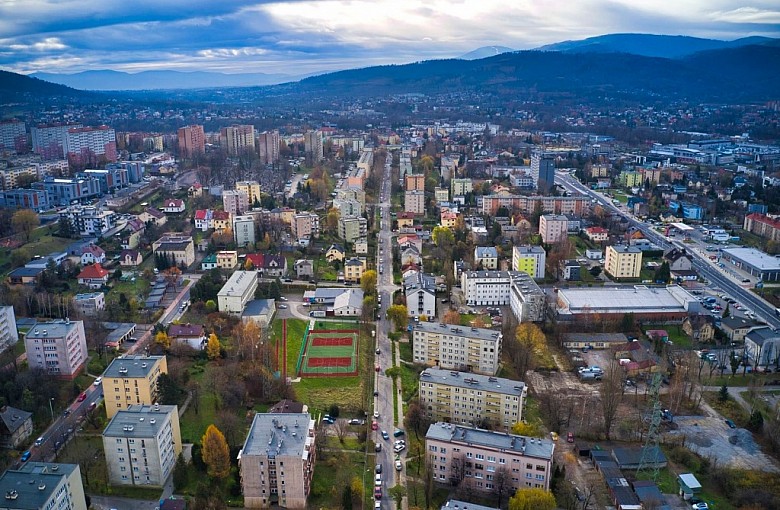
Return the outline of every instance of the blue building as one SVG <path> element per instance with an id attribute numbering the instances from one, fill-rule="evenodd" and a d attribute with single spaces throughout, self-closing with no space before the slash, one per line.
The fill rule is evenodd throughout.
<path id="1" fill-rule="evenodd" d="M 41 212 L 50 208 L 48 198 L 46 192 L 42 190 L 28 189 L 9 189 L 11 190 L 0 191 L 0 207 L 15 209 L 31 209 L 37 212 Z"/>
<path id="2" fill-rule="evenodd" d="M 704 209 L 700 206 L 693 204 L 671 200 L 669 202 L 669 208 L 672 213 L 676 215 L 680 208 L 680 204 L 682 204 L 683 212 L 683 218 L 693 220 L 703 220 L 705 215 Z"/>

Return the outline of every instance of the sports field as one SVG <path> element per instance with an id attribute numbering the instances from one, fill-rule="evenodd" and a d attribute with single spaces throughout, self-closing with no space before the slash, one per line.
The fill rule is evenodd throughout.
<path id="1" fill-rule="evenodd" d="M 357 375 L 358 371 L 357 359 L 358 345 L 358 330 L 334 330 L 314 329 L 307 331 L 298 372 L 299 377 L 328 377 L 351 376 Z"/>

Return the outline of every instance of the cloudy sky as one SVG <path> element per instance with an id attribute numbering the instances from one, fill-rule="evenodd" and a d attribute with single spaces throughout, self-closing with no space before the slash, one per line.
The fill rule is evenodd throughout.
<path id="1" fill-rule="evenodd" d="M 0 0 L 0 68 L 17 72 L 73 72 L 98 69 L 111 69 L 131 72 L 162 69 L 301 74 L 313 72 L 457 56 L 485 45 L 501 45 L 520 50 L 554 42 L 620 32 L 679 34 L 730 40 L 751 35 L 780 36 L 780 3 L 776 0 L 744 0 L 750 3 L 723 0 L 300 0 Z"/>

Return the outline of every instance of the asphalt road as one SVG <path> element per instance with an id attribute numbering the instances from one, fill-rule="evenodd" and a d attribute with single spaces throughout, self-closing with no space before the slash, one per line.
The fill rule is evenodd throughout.
<path id="1" fill-rule="evenodd" d="M 775 329 L 780 328 L 780 319 L 775 314 L 775 309 L 770 304 L 743 287 L 731 277 L 718 269 L 706 258 L 694 250 L 686 250 L 692 255 L 693 268 L 710 282 L 712 287 L 716 287 L 726 292 L 739 302 L 752 310 L 769 325 Z M 667 241 L 665 237 L 653 229 L 646 223 L 641 221 L 630 215 L 624 210 L 617 207 L 602 195 L 581 184 L 577 179 L 566 173 L 556 173 L 556 182 L 564 187 L 567 191 L 585 194 L 613 212 L 621 215 L 627 219 L 630 225 L 640 230 L 646 238 L 665 250 L 675 247 L 686 249 L 686 245 L 679 241 Z"/>

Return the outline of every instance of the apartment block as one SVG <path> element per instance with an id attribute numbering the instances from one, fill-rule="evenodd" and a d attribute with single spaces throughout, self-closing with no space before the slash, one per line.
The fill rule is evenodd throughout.
<path id="1" fill-rule="evenodd" d="M 241 485 L 245 508 L 267 508 L 273 505 L 284 508 L 299 509 L 307 509 L 307 498 L 310 492 L 316 458 L 315 439 L 315 422 L 308 413 L 256 413 L 245 442 L 238 456 Z"/>
<path id="2" fill-rule="evenodd" d="M 642 250 L 634 246 L 622 245 L 616 246 L 609 246 L 606 248 L 605 267 L 605 271 L 614 278 L 639 278 L 642 265 Z"/>
<path id="3" fill-rule="evenodd" d="M 94 317 L 101 311 L 105 309 L 105 294 L 102 292 L 95 292 L 91 293 L 84 293 L 76 294 L 73 299 L 74 308 L 76 312 L 84 316 Z"/>
<path id="4" fill-rule="evenodd" d="M 419 400 L 427 419 L 433 422 L 439 421 L 483 428 L 508 430 L 516 423 L 522 421 L 524 400 L 527 395 L 527 387 L 523 382 L 471 373 L 446 370 L 435 368 L 428 368 L 419 375 Z"/>
<path id="5" fill-rule="evenodd" d="M 47 195 L 45 191 L 33 189 L 12 189 L 0 192 L 0 207 L 15 209 L 30 209 L 41 212 L 50 208 Z"/>
<path id="6" fill-rule="evenodd" d="M 360 217 L 340 217 L 338 223 L 338 237 L 346 242 L 351 243 L 367 236 L 367 222 L 366 218 Z"/>
<path id="7" fill-rule="evenodd" d="M 115 485 L 146 486 L 163 486 L 171 474 L 182 448 L 178 411 L 178 407 L 174 405 L 155 405 L 130 405 L 127 409 L 119 410 L 111 419 L 102 434 L 103 444 L 110 484 Z"/>
<path id="8" fill-rule="evenodd" d="M 581 216 L 589 211 L 590 203 L 590 198 L 586 196 L 531 196 L 500 194 L 482 196 L 482 214 L 495 215 L 499 208 L 505 207 L 510 211 L 531 214 L 538 210 L 544 213 L 560 215 L 568 215 Z"/>
<path id="9" fill-rule="evenodd" d="M 220 143 L 222 147 L 230 156 L 236 156 L 246 151 L 255 151 L 255 133 L 253 125 L 234 125 L 220 129 Z"/>
<path id="10" fill-rule="evenodd" d="M 205 133 L 202 125 L 190 125 L 178 129 L 177 133 L 179 154 L 183 157 L 188 158 L 197 155 L 205 153 Z"/>
<path id="11" fill-rule="evenodd" d="M 280 136 L 278 130 L 259 132 L 257 139 L 257 147 L 260 160 L 264 164 L 271 164 L 279 162 L 280 152 Z"/>
<path id="12" fill-rule="evenodd" d="M 539 193 L 546 194 L 550 192 L 554 185 L 555 162 L 552 158 L 542 154 L 533 154 L 531 157 L 531 163 L 530 168 L 532 177 L 535 182 L 536 187 Z"/>
<path id="13" fill-rule="evenodd" d="M 436 298 L 435 294 L 436 290 L 434 277 L 417 271 L 414 271 L 404 277 L 403 283 L 403 287 L 406 300 L 407 312 L 409 317 L 419 317 L 424 315 L 428 317 L 436 317 Z"/>
<path id="14" fill-rule="evenodd" d="M 231 276 L 218 293 L 218 307 L 219 311 L 240 317 L 246 305 L 250 300 L 254 299 L 254 295 L 258 285 L 258 275 L 257 271 L 236 271 Z"/>
<path id="15" fill-rule="evenodd" d="M 411 191 L 416 190 L 425 191 L 425 178 L 424 174 L 408 174 L 404 176 L 404 187 L 405 191 Z"/>
<path id="16" fill-rule="evenodd" d="M 509 291 L 511 282 L 513 278 L 524 273 L 520 273 L 513 271 L 463 271 L 461 274 L 461 288 L 463 292 L 464 298 L 469 306 L 495 306 L 508 305 L 510 295 Z"/>
<path id="17" fill-rule="evenodd" d="M 254 205 L 260 203 L 261 197 L 261 189 L 260 184 L 256 181 L 239 181 L 235 183 L 235 189 L 246 194 L 248 200 L 249 208 L 256 206 Z"/>
<path id="18" fill-rule="evenodd" d="M 72 231 L 77 232 L 83 237 L 101 237 L 116 226 L 118 215 L 113 211 L 96 207 L 89 206 L 87 207 L 76 205 L 70 207 L 59 213 L 60 221 L 69 221 Z"/>
<path id="19" fill-rule="evenodd" d="M 410 213 L 418 215 L 425 215 L 425 192 L 420 190 L 412 190 L 410 191 L 406 191 L 404 197 L 404 211 Z"/>
<path id="20" fill-rule="evenodd" d="M 101 195 L 99 180 L 93 177 L 84 176 L 83 175 L 71 178 L 56 178 L 51 176 L 47 177 L 41 182 L 32 184 L 33 189 L 43 189 L 46 193 L 49 204 L 53 206 L 67 206 L 78 201 L 90 200 Z"/>
<path id="21" fill-rule="evenodd" d="M 568 218 L 563 215 L 541 215 L 539 222 L 539 233 L 541 234 L 543 242 L 549 244 L 554 244 L 559 242 L 566 238 L 568 234 Z"/>
<path id="22" fill-rule="evenodd" d="M 509 300 L 510 308 L 518 323 L 527 322 L 543 322 L 546 311 L 546 301 L 545 294 L 529 274 L 522 272 L 518 272 L 513 275 L 511 279 L 509 291 Z"/>
<path id="23" fill-rule="evenodd" d="M 156 403 L 158 396 L 158 379 L 161 374 L 168 374 L 166 356 L 125 355 L 113 360 L 103 373 L 102 387 L 104 396 L 107 418 L 111 419 L 116 413 L 133 405 L 148 405 Z"/>
<path id="24" fill-rule="evenodd" d="M 305 239 L 310 239 L 319 237 L 320 229 L 320 218 L 316 213 L 310 212 L 305 212 L 294 215 L 291 224 L 291 231 L 294 238 L 298 240 Z"/>
<path id="25" fill-rule="evenodd" d="M 65 150 L 67 133 L 72 128 L 80 128 L 83 124 L 53 124 L 51 125 L 40 125 L 35 127 L 31 127 L 31 136 L 33 151 L 37 154 L 41 155 L 44 159 L 60 159 L 64 158 L 66 154 Z"/>
<path id="26" fill-rule="evenodd" d="M 8 469 L 0 477 L 0 492 L 6 496 L 2 508 L 9 510 L 88 510 L 79 465 L 28 461 L 15 470 Z"/>
<path id="27" fill-rule="evenodd" d="M 538 279 L 544 279 L 545 275 L 546 257 L 546 251 L 540 246 L 533 246 L 525 245 L 523 246 L 514 246 L 512 253 L 512 270 L 527 273 L 533 278 Z"/>
<path id="28" fill-rule="evenodd" d="M 238 215 L 233 218 L 232 227 L 236 246 L 240 247 L 244 247 L 255 244 L 256 238 L 254 217 L 247 215 Z"/>
<path id="29" fill-rule="evenodd" d="M 87 347 L 83 322 L 65 319 L 46 322 L 38 322 L 27 333 L 24 340 L 28 364 L 31 369 L 40 369 L 51 375 L 64 378 L 71 379 L 76 377 L 87 360 Z"/>
<path id="30" fill-rule="evenodd" d="M 535 438 L 462 426 L 440 422 L 430 425 L 426 435 L 425 448 L 429 463 L 432 467 L 436 481 L 442 484 L 460 483 L 461 487 L 480 492 L 491 492 L 495 490 L 497 472 L 506 473 L 512 489 L 538 488 L 549 490 L 552 476 L 552 462 L 555 445 L 551 440 Z"/>
<path id="31" fill-rule="evenodd" d="M 459 196 L 463 196 L 473 191 L 473 186 L 471 178 L 458 178 L 451 180 L 451 196 L 454 197 Z"/>
<path id="32" fill-rule="evenodd" d="M 115 162 L 117 158 L 116 138 L 114 129 L 107 126 L 101 126 L 97 127 L 90 127 L 72 128 L 67 131 L 64 148 L 65 154 L 69 161 L 73 161 L 79 164 L 91 164 L 103 161 Z"/>
<path id="33" fill-rule="evenodd" d="M 13 306 L 0 306 L 0 352 L 4 351 L 18 342 L 19 338 Z"/>
<path id="34" fill-rule="evenodd" d="M 315 130 L 313 131 L 309 131 L 304 134 L 304 142 L 305 152 L 310 155 L 315 162 L 320 161 L 324 158 L 324 152 L 322 131 Z"/>
<path id="35" fill-rule="evenodd" d="M 746 216 L 743 225 L 743 229 L 768 240 L 780 242 L 780 219 L 762 214 L 758 213 L 753 213 Z"/>
<path id="36" fill-rule="evenodd" d="M 445 369 L 468 371 L 493 376 L 499 367 L 502 338 L 501 333 L 489 329 L 464 327 L 435 323 L 425 323 L 421 322 L 414 325 L 413 330 L 413 354 L 415 363 L 423 363 Z"/>
<path id="37" fill-rule="evenodd" d="M 223 210 L 229 213 L 233 216 L 242 214 L 249 209 L 250 205 L 249 199 L 249 195 L 245 192 L 237 190 L 226 190 L 222 192 Z"/>
<path id="38" fill-rule="evenodd" d="M 0 122 L 0 152 L 25 152 L 28 147 L 26 131 L 26 125 L 24 121 L 14 120 Z"/>

